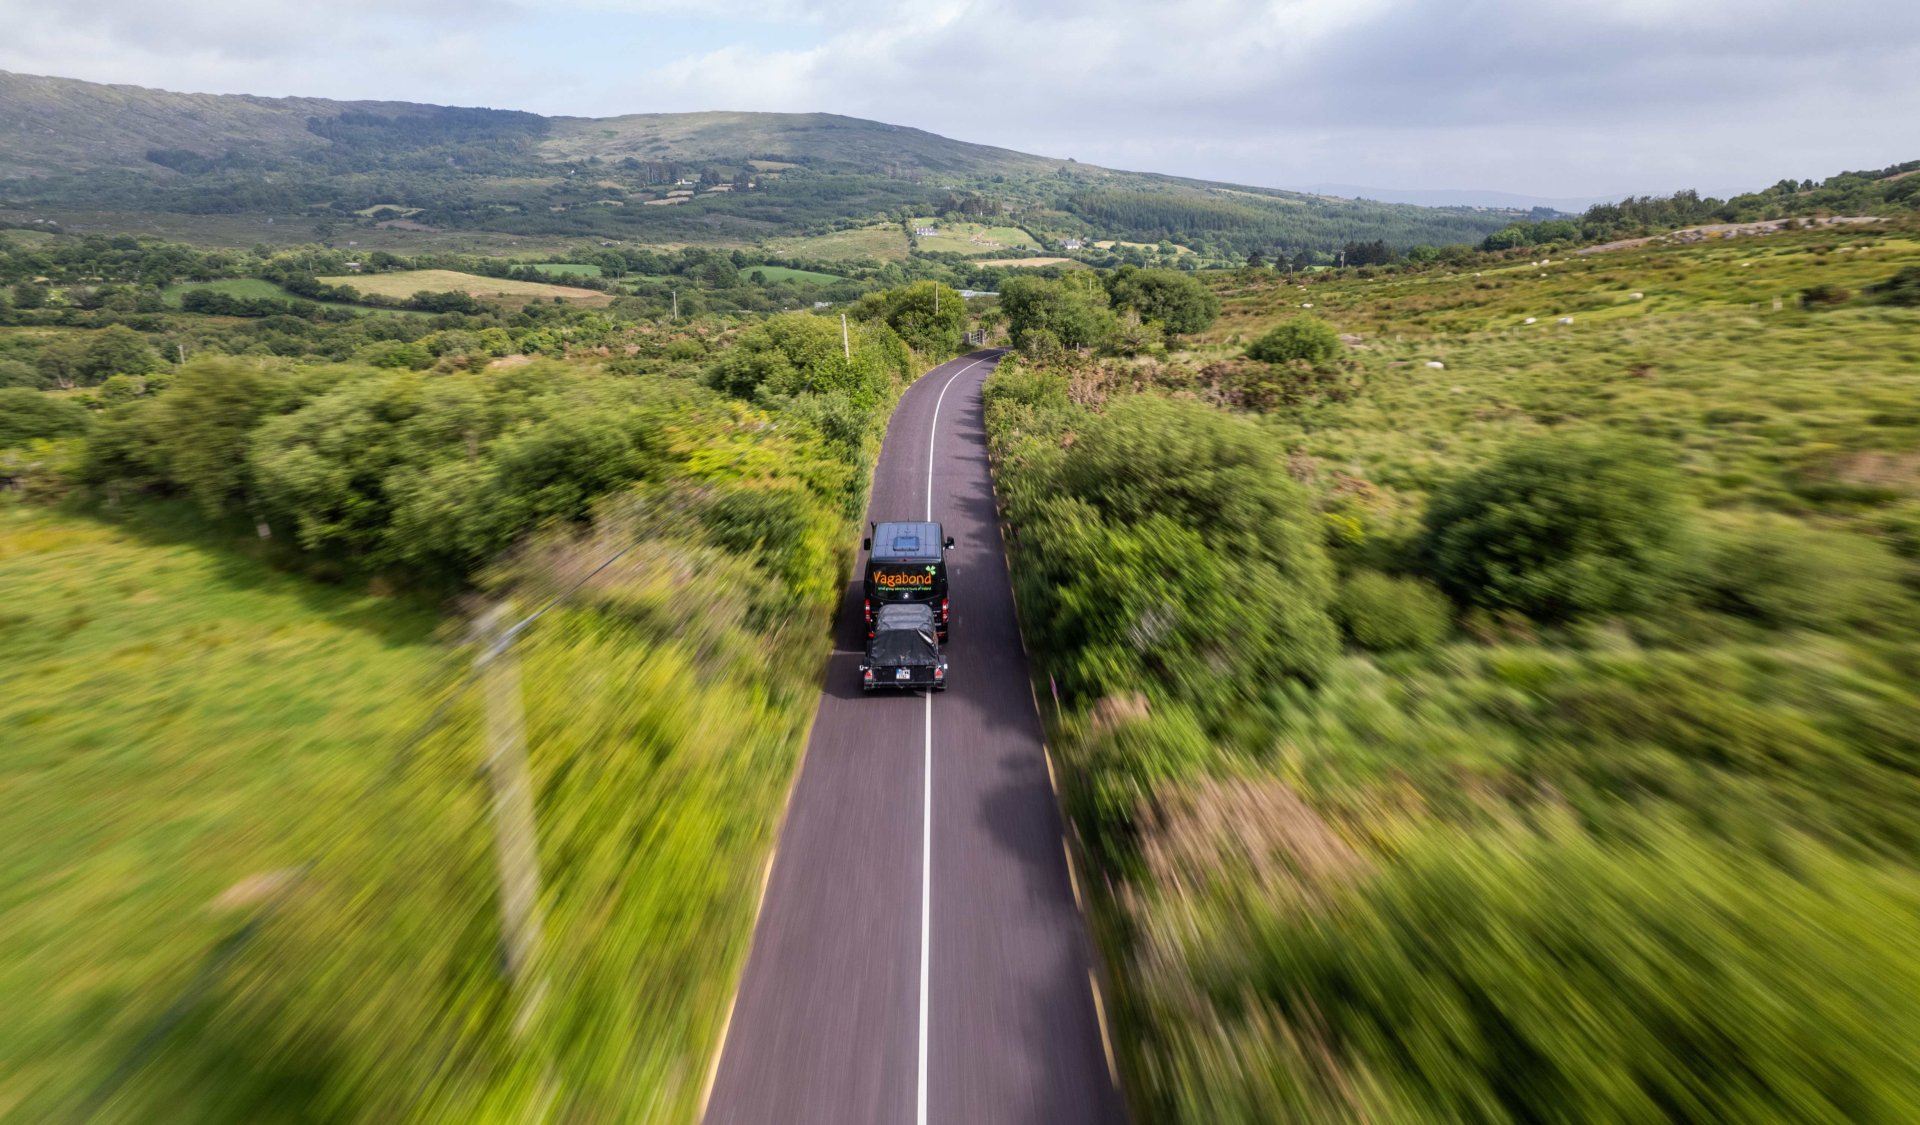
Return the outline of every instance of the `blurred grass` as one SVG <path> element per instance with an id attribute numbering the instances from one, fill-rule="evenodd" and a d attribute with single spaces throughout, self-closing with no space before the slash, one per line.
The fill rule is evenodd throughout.
<path id="1" fill-rule="evenodd" d="M 517 1005 L 498 972 L 493 866 L 476 692 L 467 690 L 432 735 L 403 757 L 403 742 L 466 664 L 436 638 L 431 608 L 330 590 L 153 524 L 125 527 L 12 503 L 1 509 L 0 596 L 9 607 L 0 657 L 0 723 L 27 736 L 9 739 L 1 791 L 7 801 L 0 990 L 16 1014 L 0 1033 L 0 1116 L 36 1121 L 69 1115 L 132 1054 L 219 944 L 259 911 L 262 895 L 222 912 L 212 902 L 250 877 L 311 864 L 260 932 L 105 1107 L 105 1121 L 522 1120 L 686 1121 L 692 1117 L 749 932 L 762 859 L 816 693 L 813 661 L 786 653 L 778 664 L 733 594 L 754 568 L 705 548 L 648 544 L 526 635 L 519 650 L 545 885 L 544 1001 L 522 1037 L 511 1030 Z M 790 627 L 811 639 L 820 622 L 809 616 Z M 696 629 L 680 611 L 705 606 Z"/>
<path id="2" fill-rule="evenodd" d="M 351 797 L 385 762 L 394 741 L 426 712 L 440 663 L 429 645 L 435 616 L 417 606 L 318 588 L 246 558 L 149 528 L 151 534 L 9 501 L 0 507 L 0 729 L 6 730 L 0 797 L 7 809 L 0 832 L 0 994 L 10 998 L 0 1041 L 0 1116 L 45 1119 L 87 1079 L 103 1077 L 214 944 L 238 925 L 210 907 L 221 891 L 249 876 L 303 860 L 301 826 L 352 816 Z"/>

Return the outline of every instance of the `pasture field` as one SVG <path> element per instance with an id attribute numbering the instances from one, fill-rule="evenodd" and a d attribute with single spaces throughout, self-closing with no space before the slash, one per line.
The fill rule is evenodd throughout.
<path id="1" fill-rule="evenodd" d="M 570 304 L 593 307 L 608 305 L 614 298 L 609 294 L 581 288 L 482 276 L 446 270 L 413 270 L 396 272 L 333 276 L 319 279 L 326 284 L 351 286 L 359 292 L 401 299 L 408 298 L 419 292 L 462 292 L 482 301 L 503 304 L 521 305 L 530 300 L 548 300 L 559 298 Z"/>
<path id="2" fill-rule="evenodd" d="M 9 241 L 18 246 L 43 246 L 51 242 L 58 236 L 53 233 L 45 230 L 15 229 L 0 229 L 0 242 Z"/>
<path id="3" fill-rule="evenodd" d="M 971 255 L 1002 253 L 1014 249 L 1041 249 L 1032 237 L 1018 227 L 988 225 L 975 222 L 949 222 L 930 217 L 921 217 L 910 220 L 912 227 L 936 226 L 939 234 L 917 236 L 918 248 L 923 251 L 957 253 Z"/>
<path id="4" fill-rule="evenodd" d="M 205 290 L 243 298 L 264 298 L 284 300 L 293 299 L 291 294 L 272 282 L 256 278 L 230 278 L 204 282 L 184 282 L 168 286 L 161 290 L 162 300 L 171 308 L 179 308 L 186 293 L 196 290 Z"/>
<path id="5" fill-rule="evenodd" d="M 904 260 L 909 252 L 906 236 L 897 223 L 883 223 L 865 227 L 833 232 L 825 235 L 769 239 L 764 243 L 767 250 L 776 256 L 826 261 L 867 260 L 892 261 Z"/>
<path id="6" fill-rule="evenodd" d="M 1062 257 L 1032 257 L 1024 258 L 988 259 L 978 260 L 975 264 L 982 266 L 1005 267 L 1025 267 L 1066 266 L 1080 268 L 1092 268 L 1076 260 Z"/>
<path id="7" fill-rule="evenodd" d="M 1117 247 L 1134 248 L 1158 252 L 1158 243 L 1133 242 L 1121 240 L 1100 240 L 1090 244 L 1099 249 L 1111 249 Z M 1172 244 L 1175 255 L 1190 255 L 1195 252 L 1184 245 Z"/>
<path id="8" fill-rule="evenodd" d="M 789 282 L 816 284 L 830 284 L 844 279 L 837 275 L 788 267 L 765 265 L 749 266 L 743 273 L 750 275 L 757 272 L 763 275 L 770 284 Z"/>
<path id="9" fill-rule="evenodd" d="M 531 267 L 547 274 L 561 275 L 601 277 L 604 273 L 599 265 L 587 263 L 555 262 L 531 263 Z"/>

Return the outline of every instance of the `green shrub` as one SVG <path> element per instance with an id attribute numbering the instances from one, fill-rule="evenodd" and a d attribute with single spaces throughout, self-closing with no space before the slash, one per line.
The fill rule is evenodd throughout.
<path id="1" fill-rule="evenodd" d="M 1907 266 L 1885 281 L 1866 287 L 1865 291 L 1879 302 L 1902 307 L 1920 307 L 1920 266 Z M 1920 178 L 1915 178 L 1915 184 L 1920 186 Z"/>
<path id="2" fill-rule="evenodd" d="M 1894 1122 L 1908 1120 L 1920 1094 L 1911 1045 L 1920 1035 L 1920 954 L 1909 939 L 1920 888 L 1909 872 L 1883 874 L 1803 849 L 1791 874 L 1738 852 L 1659 832 L 1643 850 L 1608 849 L 1586 838 L 1442 845 L 1413 851 L 1336 907 L 1305 921 L 1277 911 L 1247 924 L 1221 923 L 1238 940 L 1193 963 L 1212 1011 L 1185 1019 L 1149 1047 L 1165 1057 L 1143 1070 L 1164 1085 L 1146 1092 L 1173 1121 Z M 1162 1003 L 1177 1021 L 1187 980 L 1174 979 Z"/>
<path id="3" fill-rule="evenodd" d="M 1418 579 L 1393 577 L 1374 571 L 1359 571 L 1343 581 L 1336 605 L 1336 613 L 1350 637 L 1363 647 L 1377 651 L 1430 648 L 1446 636 L 1452 619 L 1452 604 L 1436 588 Z"/>
<path id="4" fill-rule="evenodd" d="M 56 437 L 81 433 L 87 428 L 88 412 L 81 404 L 23 387 L 0 388 L 0 447 L 22 444 L 33 439 Z"/>
<path id="5" fill-rule="evenodd" d="M 1543 621 L 1644 610 L 1659 605 L 1672 592 L 1680 564 L 1687 523 L 1680 482 L 1662 450 L 1640 441 L 1611 436 L 1581 438 L 1552 436 L 1525 440 L 1509 447 L 1491 464 L 1449 483 L 1435 494 L 1426 517 L 1421 553 L 1431 574 L 1458 602 L 1516 610 Z"/>
<path id="6" fill-rule="evenodd" d="M 1266 333 L 1246 349 L 1248 358 L 1267 363 L 1305 362 L 1314 365 L 1330 363 L 1341 354 L 1342 344 L 1337 330 L 1330 324 L 1314 316 L 1299 316 L 1284 322 Z"/>
<path id="7" fill-rule="evenodd" d="M 1854 294 L 1842 287 L 1828 283 L 1819 283 L 1801 290 L 1800 302 L 1803 307 L 1814 308 L 1844 304 Z"/>
<path id="8" fill-rule="evenodd" d="M 16 388 L 41 389 L 51 385 L 45 377 L 30 364 L 17 360 L 0 360 L 0 388 Z"/>
<path id="9" fill-rule="evenodd" d="M 1711 536 L 1703 553 L 1703 573 L 1698 577 L 1701 601 L 1711 608 L 1751 618 L 1769 626 L 1813 629 L 1845 634 L 1860 629 L 1883 629 L 1913 618 L 1913 605 L 1901 581 L 1909 568 L 1877 541 L 1843 532 L 1818 530 L 1782 516 Z"/>

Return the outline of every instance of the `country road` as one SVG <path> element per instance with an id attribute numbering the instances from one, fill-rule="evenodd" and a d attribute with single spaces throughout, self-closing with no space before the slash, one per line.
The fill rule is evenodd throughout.
<path id="1" fill-rule="evenodd" d="M 980 388 L 999 355 L 990 351 L 952 361 L 929 372 L 905 393 L 890 423 L 873 484 L 870 519 L 938 520 L 958 543 L 950 554 L 951 688 L 941 695 L 863 695 L 856 678 L 863 635 L 859 580 L 850 581 L 836 645 L 800 775 L 795 784 L 704 1119 L 710 1125 L 1063 1125 L 1124 1120 L 1091 985 L 1091 946 L 1073 893 L 1014 612 L 989 475 Z"/>

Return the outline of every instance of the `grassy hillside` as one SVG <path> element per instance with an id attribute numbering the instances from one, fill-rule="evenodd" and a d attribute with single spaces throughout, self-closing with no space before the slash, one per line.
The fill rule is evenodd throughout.
<path id="1" fill-rule="evenodd" d="M 1065 162 L 994 147 L 952 140 L 918 129 L 824 113 L 703 112 L 666 114 L 635 114 L 606 118 L 555 117 L 539 151 L 549 160 L 618 162 L 629 157 L 642 161 L 676 160 L 692 164 L 733 162 L 751 153 L 763 166 L 786 165 L 789 170 L 812 165 L 838 166 L 885 174 L 946 173 L 977 175 L 1050 173 Z"/>
<path id="2" fill-rule="evenodd" d="M 1920 955 L 1908 933 L 1920 896 L 1920 693 L 1920 312 L 1886 283 L 1920 276 L 1920 234 L 1911 223 L 1409 270 L 1213 274 L 1224 315 L 1161 357 L 1079 358 L 1038 348 L 988 383 L 988 415 L 1027 639 L 1063 699 L 1051 736 L 1115 985 L 1119 1049 L 1143 1121 L 1758 1120 L 1901 1122 L 1920 1093 L 1920 1075 L 1886 1030 L 1920 1028 Z"/>
<path id="3" fill-rule="evenodd" d="M 451 232 L 490 232 L 522 238 L 585 237 L 653 243 L 749 243 L 857 227 L 870 220 L 979 204 L 1040 219 L 1049 232 L 1143 240 L 1204 238 L 1238 254 L 1280 241 L 1293 249 L 1331 250 L 1352 236 L 1404 244 L 1478 240 L 1518 215 L 1364 203 L 1106 169 L 936 136 L 921 130 L 825 114 L 711 113 L 631 115 L 607 119 L 551 118 L 510 111 L 411 104 L 195 95 L 0 73 L 0 203 L 42 219 L 56 213 L 90 228 L 125 214 L 125 228 L 181 236 L 197 225 L 181 216 L 301 217 L 303 227 L 368 246 L 445 241 Z M 667 206 L 662 195 L 685 180 L 730 187 Z"/>

